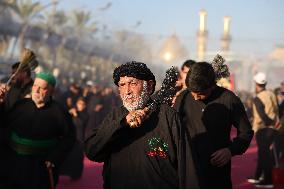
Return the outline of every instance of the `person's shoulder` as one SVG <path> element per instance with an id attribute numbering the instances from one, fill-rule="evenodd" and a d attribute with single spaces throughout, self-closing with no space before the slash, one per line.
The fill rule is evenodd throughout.
<path id="1" fill-rule="evenodd" d="M 232 91 L 228 89 L 223 87 L 217 86 L 217 90 L 221 93 L 226 96 L 236 98 L 240 98 L 236 95 L 237 94 Z"/>
<path id="2" fill-rule="evenodd" d="M 191 92 L 187 89 L 185 89 L 179 93 L 176 97 L 175 103 L 174 106 L 175 109 L 179 109 L 179 108 L 185 100 L 184 99 L 191 96 L 192 95 L 187 95 Z M 189 99 L 191 99 L 190 97 Z"/>
<path id="3" fill-rule="evenodd" d="M 177 98 L 181 98 L 188 94 L 190 91 L 187 89 L 183 89 L 183 90 L 179 92 L 179 94 Z"/>
<path id="4" fill-rule="evenodd" d="M 167 104 L 161 104 L 160 109 L 160 113 L 161 113 L 165 115 L 172 115 L 177 114 L 177 113 L 176 109 L 175 109 Z"/>
<path id="5" fill-rule="evenodd" d="M 276 97 L 275 93 L 272 91 L 267 89 L 265 90 L 264 90 L 258 93 L 257 96 L 257 97 L 261 98 L 265 98 L 268 97 L 268 98 L 272 97 Z"/>
<path id="6" fill-rule="evenodd" d="M 276 96 L 276 95 L 273 90 L 269 90 L 271 89 L 267 90 L 266 90 L 268 94 L 269 92 L 269 95 L 277 97 Z"/>
<path id="7" fill-rule="evenodd" d="M 23 99 L 19 99 L 15 102 L 14 107 L 16 107 L 24 105 L 33 103 L 32 99 L 30 98 L 21 98 Z"/>
<path id="8" fill-rule="evenodd" d="M 11 112 L 9 113 L 16 111 L 27 111 L 25 110 L 29 111 L 31 107 L 34 107 L 34 104 L 31 98 L 22 98 L 24 99 L 20 99 L 15 102 L 12 106 L 13 107 L 7 108 L 9 107 L 4 107 L 4 108 L 6 112 Z"/>
<path id="9" fill-rule="evenodd" d="M 240 104 L 238 103 L 242 102 L 240 98 L 237 94 L 230 90 L 225 88 L 221 87 L 218 86 L 218 90 L 221 95 L 219 96 L 223 99 L 228 103 L 231 104 Z"/>

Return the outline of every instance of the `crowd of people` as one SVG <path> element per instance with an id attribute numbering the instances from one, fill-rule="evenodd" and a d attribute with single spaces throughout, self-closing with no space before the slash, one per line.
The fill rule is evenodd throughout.
<path id="1" fill-rule="evenodd" d="M 166 93 L 158 98 L 153 94 L 157 89 L 155 76 L 145 63 L 132 61 L 118 66 L 113 73 L 113 81 L 117 89 L 107 86 L 91 83 L 81 86 L 75 83 L 70 84 L 64 92 L 62 87 L 56 87 L 56 78 L 48 72 L 39 72 L 33 78 L 30 69 L 18 70 L 20 62 L 13 64 L 11 71 L 11 84 L 2 83 L 0 89 L 0 109 L 1 113 L 0 138 L 1 154 L 0 188 L 25 188 L 36 189 L 55 188 L 58 181 L 58 175 L 69 175 L 72 180 L 77 180 L 81 178 L 84 166 L 83 161 L 85 156 L 93 161 L 104 163 L 103 171 L 104 189 L 133 188 L 143 188 L 155 189 L 161 187 L 167 189 L 185 189 L 232 188 L 231 175 L 231 158 L 236 155 L 241 155 L 249 148 L 251 141 L 255 135 L 258 149 L 257 167 L 253 176 L 248 178 L 248 182 L 254 183 L 256 187 L 273 188 L 272 169 L 275 161 L 270 151 L 272 144 L 276 150 L 277 158 L 283 157 L 284 92 L 284 83 L 274 91 L 266 90 L 267 79 L 264 73 L 257 73 L 254 78 L 256 89 L 255 96 L 238 94 L 218 85 L 216 71 L 210 63 L 187 60 L 182 64 L 176 84 L 177 93 L 174 97 Z M 236 127 L 237 135 L 231 140 L 231 127 Z M 172 98 L 169 104 L 164 103 L 163 98 Z"/>

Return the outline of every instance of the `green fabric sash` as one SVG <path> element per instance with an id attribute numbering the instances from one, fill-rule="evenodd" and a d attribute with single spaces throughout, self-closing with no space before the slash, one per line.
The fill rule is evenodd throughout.
<path id="1" fill-rule="evenodd" d="M 33 140 L 25 138 L 23 138 L 19 136 L 14 132 L 12 132 L 11 135 L 11 139 L 10 144 L 11 148 L 15 150 L 18 154 L 27 155 L 43 155 L 48 153 L 52 147 L 56 146 L 57 142 L 59 142 L 55 139 L 41 140 Z"/>

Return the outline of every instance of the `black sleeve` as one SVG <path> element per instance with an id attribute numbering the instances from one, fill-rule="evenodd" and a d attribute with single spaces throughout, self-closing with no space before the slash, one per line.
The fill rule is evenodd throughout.
<path id="1" fill-rule="evenodd" d="M 274 121 L 268 117 L 266 113 L 265 112 L 265 107 L 264 105 L 258 97 L 256 97 L 254 98 L 254 102 L 256 109 L 256 110 L 258 113 L 261 119 L 267 127 L 268 126 L 273 125 L 274 123 Z"/>
<path id="2" fill-rule="evenodd" d="M 117 140 L 120 140 L 122 135 L 120 135 L 122 130 L 127 129 L 127 125 L 124 125 L 124 120 L 128 112 L 122 113 L 118 115 L 117 116 L 114 110 L 113 112 L 109 113 L 102 123 L 99 127 L 94 129 L 91 135 L 85 141 L 85 152 L 87 157 L 91 160 L 98 162 L 103 162 L 107 160 L 112 151 L 112 149 L 114 145 Z"/>
<path id="3" fill-rule="evenodd" d="M 47 160 L 51 162 L 56 166 L 58 166 L 62 163 L 69 153 L 73 148 L 76 138 L 75 128 L 72 121 L 71 115 L 67 112 L 62 109 L 60 110 L 64 112 L 62 112 L 58 113 L 61 119 L 60 119 L 61 135 L 58 140 L 60 141 L 54 150 L 53 149 L 49 155 L 48 154 Z"/>
<path id="4" fill-rule="evenodd" d="M 187 90 L 182 91 L 180 95 L 176 97 L 176 101 L 173 107 L 177 112 L 180 112 L 181 111 L 181 107 L 184 103 L 185 98 L 186 96 L 189 92 L 189 90 L 185 89 Z"/>
<path id="5" fill-rule="evenodd" d="M 238 155 L 242 154 L 246 151 L 249 146 L 254 134 L 253 130 L 246 113 L 243 105 L 239 98 L 233 95 L 232 100 L 232 108 L 231 112 L 232 122 L 233 126 L 237 129 L 237 136 L 234 138 L 229 146 L 230 152 L 231 150 L 232 155 Z"/>

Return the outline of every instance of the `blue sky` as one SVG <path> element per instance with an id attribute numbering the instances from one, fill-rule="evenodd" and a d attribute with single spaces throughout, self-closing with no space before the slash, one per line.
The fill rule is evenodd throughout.
<path id="1" fill-rule="evenodd" d="M 146 35 L 161 36 L 168 36 L 175 32 L 178 36 L 185 37 L 195 37 L 199 24 L 199 17 L 198 12 L 202 9 L 207 10 L 207 27 L 210 38 L 219 39 L 223 31 L 223 16 L 231 16 L 231 24 L 230 31 L 233 39 L 241 43 L 248 43 L 263 44 L 259 46 L 250 46 L 250 48 L 257 48 L 272 49 L 275 44 L 284 45 L 284 0 L 191 0 L 150 0 L 146 1 L 140 0 L 115 0 L 111 1 L 105 0 L 59 0 L 58 9 L 72 10 L 75 9 L 83 9 L 91 11 L 95 20 L 107 25 L 109 30 L 129 29 Z M 102 13 L 97 10 L 109 2 L 113 3 L 110 8 Z M 42 4 L 47 4 L 51 0 L 41 0 Z M 139 21 L 142 24 L 135 28 L 135 24 Z"/>

